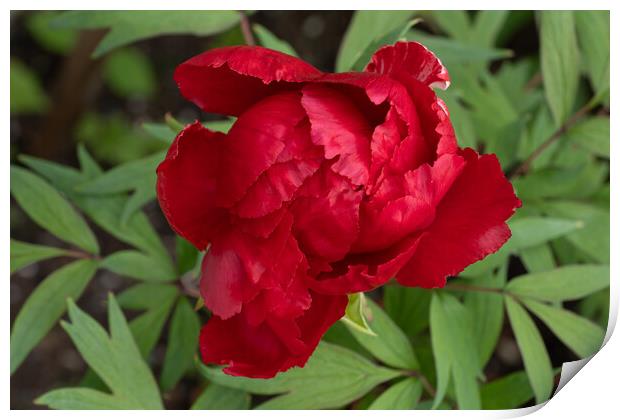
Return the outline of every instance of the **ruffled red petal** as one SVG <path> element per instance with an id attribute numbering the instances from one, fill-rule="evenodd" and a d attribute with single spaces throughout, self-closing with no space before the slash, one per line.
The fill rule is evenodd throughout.
<path id="1" fill-rule="evenodd" d="M 315 144 L 323 146 L 326 159 L 337 158 L 332 165 L 333 171 L 347 177 L 356 185 L 363 185 L 368 181 L 370 154 L 370 141 L 372 130 L 364 116 L 348 98 L 338 91 L 325 86 L 312 84 L 305 86 L 302 90 L 303 96 L 301 102 L 309 118 L 311 127 L 311 139 Z"/>
<path id="2" fill-rule="evenodd" d="M 171 146 L 164 161 L 157 167 L 157 194 L 160 206 L 170 225 L 174 230 L 201 250 L 205 248 L 221 228 L 227 224 L 227 213 L 214 205 L 217 191 L 217 179 L 221 157 L 221 149 L 226 136 L 221 133 L 211 131 L 203 127 L 198 121 L 182 129 Z"/>
<path id="3" fill-rule="evenodd" d="M 306 362 L 318 344 L 319 340 L 329 327 L 343 316 L 348 300 L 346 296 L 329 296 L 311 293 L 312 305 L 302 316 L 294 319 L 271 317 L 266 321 L 257 325 L 250 324 L 244 315 L 240 314 L 226 320 L 213 316 L 202 329 L 200 336 L 200 349 L 204 362 L 225 365 L 224 372 L 231 375 L 259 378 L 271 378 L 281 371 L 285 371 L 294 366 L 304 366 Z"/>
<path id="4" fill-rule="evenodd" d="M 398 42 L 393 45 L 383 47 L 375 52 L 365 70 L 369 72 L 374 72 L 392 75 L 396 78 L 402 73 L 409 75 L 427 86 L 445 89 L 450 85 L 450 79 L 447 70 L 433 52 L 429 50 L 421 44 L 416 42 Z"/>
<path id="5" fill-rule="evenodd" d="M 364 193 L 359 189 L 355 189 L 349 179 L 332 171 L 327 161 L 313 176 L 309 178 L 299 191 L 298 196 L 293 203 L 290 210 L 294 217 L 294 232 L 302 250 L 308 257 L 311 263 L 316 263 L 316 260 L 329 262 L 342 259 L 347 253 L 358 234 L 359 206 Z"/>
<path id="6" fill-rule="evenodd" d="M 295 137 L 308 136 L 308 133 L 298 130 L 297 126 L 307 117 L 300 103 L 301 95 L 297 92 L 287 92 L 271 96 L 257 103 L 240 116 L 230 130 L 222 151 L 222 161 L 218 177 L 222 187 L 218 192 L 217 203 L 224 207 L 230 207 L 240 200 L 248 190 L 251 185 L 256 182 L 260 175 L 271 167 L 277 161 L 279 156 L 285 149 L 288 142 Z"/>
<path id="7" fill-rule="evenodd" d="M 297 83 L 314 79 L 323 73 L 300 59 L 272 50 L 257 46 L 234 46 L 209 50 L 188 60 L 177 67 L 174 77 L 183 95 L 207 112 L 238 116 L 248 108 L 267 96 L 297 87 Z"/>
<path id="8" fill-rule="evenodd" d="M 409 262 L 397 275 L 397 279 L 402 285 L 420 287 L 443 287 L 447 276 L 456 275 L 467 266 L 498 250 L 508 239 L 511 234 L 506 221 L 522 203 L 515 195 L 512 186 L 505 177 L 495 155 L 486 155 L 478 156 L 471 148 L 461 152 L 467 163 L 462 173 L 447 192 L 437 207 L 435 221 L 424 233 L 420 239 L 419 246 Z"/>

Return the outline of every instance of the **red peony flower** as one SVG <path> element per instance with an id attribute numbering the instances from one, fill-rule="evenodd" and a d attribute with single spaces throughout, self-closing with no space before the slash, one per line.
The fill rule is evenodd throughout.
<path id="1" fill-rule="evenodd" d="M 400 42 L 377 51 L 363 73 L 327 74 L 296 58 L 260 47 L 232 47 L 210 50 L 179 65 L 174 76 L 183 95 L 205 111 L 238 117 L 228 134 L 212 132 L 197 122 L 186 127 L 177 137 L 159 168 L 157 189 L 160 205 L 173 229 L 203 251 L 210 244 L 202 265 L 201 294 L 213 315 L 201 333 L 201 351 L 205 362 L 229 365 L 223 371 L 233 375 L 270 377 L 293 366 L 303 366 L 326 330 L 344 314 L 348 293 L 372 290 L 395 277 L 403 286 L 443 287 L 447 278 L 498 249 L 511 236 L 506 221 L 520 204 L 494 155 L 478 155 L 473 149 L 459 149 L 446 107 L 431 88 L 449 86 L 449 75 L 439 60 L 421 44 Z"/>

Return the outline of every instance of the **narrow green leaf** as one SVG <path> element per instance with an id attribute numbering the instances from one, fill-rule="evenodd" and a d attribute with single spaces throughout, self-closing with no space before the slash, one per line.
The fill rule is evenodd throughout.
<path id="1" fill-rule="evenodd" d="M 466 293 L 464 300 L 464 305 L 472 316 L 472 322 L 473 332 L 478 345 L 478 357 L 480 367 L 485 366 L 492 355 L 494 351 L 500 336 L 504 318 L 504 303 L 501 294 L 497 293 L 480 293 Z M 467 283 L 478 286 L 496 288 L 502 288 L 506 281 L 507 266 L 503 266 L 496 274 L 490 273 L 484 276 L 472 280 Z"/>
<path id="2" fill-rule="evenodd" d="M 355 12 L 342 41 L 339 50 L 336 62 L 336 71 L 340 72 L 350 70 L 358 57 L 373 40 L 392 30 L 400 27 L 410 18 L 413 13 L 412 11 L 401 11 L 391 10 L 387 11 L 375 10 L 361 10 Z"/>
<path id="3" fill-rule="evenodd" d="M 600 349 L 606 332 L 600 327 L 592 322 L 569 311 L 563 309 L 548 305 L 529 299 L 524 299 L 523 302 L 527 308 L 543 321 L 556 336 L 580 358 L 585 358 L 590 356 Z"/>
<path id="4" fill-rule="evenodd" d="M 161 335 L 163 327 L 170 314 L 174 301 L 174 296 L 162 297 L 162 301 L 160 301 L 155 305 L 144 313 L 132 320 L 129 324 L 130 329 L 136 343 L 144 359 L 147 360 L 151 352 L 157 343 Z"/>
<path id="5" fill-rule="evenodd" d="M 527 375 L 525 371 L 519 371 L 505 376 L 483 385 L 480 390 L 482 409 L 489 410 L 502 410 L 518 408 L 522 406 L 535 397 Z"/>
<path id="6" fill-rule="evenodd" d="M 389 286 L 384 288 L 384 308 L 389 317 L 395 322 L 408 337 L 413 337 L 426 328 L 429 323 L 429 311 L 432 294 L 431 290 L 420 288 L 413 288 L 393 287 Z"/>
<path id="7" fill-rule="evenodd" d="M 400 372 L 378 366 L 353 352 L 341 347 L 321 342 L 304 368 L 294 368 L 271 379 L 256 379 L 228 376 L 218 369 L 199 364 L 198 369 L 206 378 L 215 383 L 257 394 L 268 395 L 286 393 L 260 405 L 258 408 L 267 409 L 312 409 L 337 408 L 359 398 L 379 384 L 399 376 Z"/>
<path id="8" fill-rule="evenodd" d="M 108 305 L 110 335 L 93 319 L 77 307 L 73 302 L 69 301 L 69 316 L 72 323 L 63 323 L 64 328 L 71 338 L 80 353 L 89 365 L 106 384 L 112 392 L 111 397 L 122 399 L 121 403 L 125 409 L 162 409 L 162 403 L 156 383 L 134 340 L 129 327 L 114 297 L 110 294 Z"/>
<path id="9" fill-rule="evenodd" d="M 251 397 L 250 397 L 249 393 L 215 384 L 209 384 L 203 392 L 199 396 L 193 404 L 191 408 L 193 410 L 246 410 L 250 408 Z"/>
<path id="10" fill-rule="evenodd" d="M 163 141 L 167 143 L 172 143 L 176 136 L 177 132 L 170 128 L 167 124 L 159 123 L 154 123 L 146 122 L 142 124 L 142 129 L 153 137 L 159 140 Z"/>
<path id="11" fill-rule="evenodd" d="M 114 396 L 95 390 L 87 388 L 62 388 L 50 391 L 36 399 L 35 403 L 41 405 L 45 405 L 52 409 L 67 410 L 120 410 L 129 408 L 129 402 L 124 400 L 121 396 Z"/>
<path id="12" fill-rule="evenodd" d="M 177 304 L 171 321 L 167 347 L 160 379 L 160 383 L 163 390 L 171 390 L 183 376 L 187 370 L 193 366 L 193 357 L 197 350 L 198 346 L 198 340 L 201 324 L 198 316 L 187 299 L 181 298 Z"/>
<path id="13" fill-rule="evenodd" d="M 505 297 L 508 316 L 519 348 L 522 356 L 524 365 L 531 385 L 535 395 L 537 404 L 546 401 L 550 396 L 554 386 L 553 371 L 550 359 L 541 336 L 533 321 L 522 306 L 509 296 Z"/>
<path id="14" fill-rule="evenodd" d="M 461 10 L 437 10 L 430 12 L 430 18 L 446 33 L 452 38 L 458 39 L 464 41 L 468 41 L 471 36 L 471 23 L 467 11 Z"/>
<path id="15" fill-rule="evenodd" d="M 561 267 L 551 271 L 523 275 L 515 278 L 508 283 L 505 289 L 511 293 L 540 300 L 553 301 L 576 300 L 609 286 L 610 274 L 608 265 L 570 265 Z"/>
<path id="16" fill-rule="evenodd" d="M 535 204 L 539 206 L 548 214 L 555 217 L 563 217 L 570 218 L 583 224 L 583 228 L 570 233 L 566 235 L 566 239 L 576 248 L 594 260 L 601 263 L 610 263 L 610 242 L 609 238 L 610 226 L 610 216 L 609 211 L 590 204 L 566 200 L 547 201 L 549 200 Z"/>
<path id="17" fill-rule="evenodd" d="M 80 166 L 82 173 L 88 178 L 93 178 L 101 175 L 103 171 L 99 165 L 88 151 L 83 143 L 79 143 L 77 147 L 77 153 Z"/>
<path id="18" fill-rule="evenodd" d="M 577 92 L 579 73 L 579 50 L 576 37 L 574 17 L 572 11 L 540 11 L 540 58 L 546 98 L 551 110 L 557 127 L 561 126 L 569 117 L 573 109 Z"/>
<path id="19" fill-rule="evenodd" d="M 477 12 L 473 26 L 471 36 L 472 42 L 478 45 L 489 47 L 496 46 L 498 36 L 511 12 L 504 10 L 482 10 Z"/>
<path id="20" fill-rule="evenodd" d="M 72 30 L 63 30 L 51 27 L 50 22 L 58 16 L 59 12 L 53 11 L 39 11 L 29 14 L 26 18 L 26 26 L 31 36 L 36 40 L 37 44 L 52 53 L 59 54 L 67 54 L 74 46 L 77 39 L 77 32 Z"/>
<path id="21" fill-rule="evenodd" d="M 22 268 L 39 261 L 55 257 L 66 255 L 67 251 L 63 249 L 27 243 L 11 239 L 10 242 L 10 273 L 12 274 Z"/>
<path id="22" fill-rule="evenodd" d="M 287 42 L 277 37 L 265 27 L 259 24 L 253 24 L 252 28 L 258 39 L 261 45 L 267 48 L 281 52 L 296 57 L 298 56 L 292 46 Z"/>
<path id="23" fill-rule="evenodd" d="M 434 408 L 443 400 L 451 377 L 453 381 L 458 405 L 462 409 L 476 409 L 480 407 L 479 391 L 476 379 L 481 373 L 477 346 L 474 339 L 471 315 L 467 309 L 452 295 L 435 293 L 432 298 L 430 311 L 431 329 L 431 338 L 437 373 L 437 391 L 434 402 Z"/>
<path id="24" fill-rule="evenodd" d="M 507 58 L 512 56 L 512 51 L 504 49 L 481 47 L 467 44 L 461 41 L 438 36 L 429 35 L 424 32 L 415 30 L 411 30 L 407 35 L 407 40 L 420 42 L 436 54 L 444 64 L 450 63 L 454 65 L 465 63 L 477 63 Z"/>
<path id="25" fill-rule="evenodd" d="M 66 310 L 66 298 L 78 299 L 84 290 L 97 269 L 97 262 L 90 260 L 79 260 L 65 266 L 54 272 L 41 282 L 23 305 L 13 324 L 10 341 L 10 356 L 11 374 L 16 370 L 30 352 L 51 329 Z"/>
<path id="26" fill-rule="evenodd" d="M 556 266 L 555 259 L 549 243 L 536 246 L 527 248 L 520 251 L 519 255 L 528 273 L 533 273 L 553 270 Z"/>
<path id="27" fill-rule="evenodd" d="M 96 238 L 84 220 L 64 198 L 49 184 L 41 178 L 26 170 L 16 166 L 11 166 L 10 176 L 11 180 L 11 193 L 22 208 L 37 224 L 59 238 L 75 245 L 93 254 L 98 254 L 99 248 Z"/>
<path id="28" fill-rule="evenodd" d="M 109 270 L 118 274 L 150 282 L 166 282 L 171 281 L 177 278 L 177 272 L 171 264 L 169 260 L 163 260 L 155 256 L 150 256 L 135 250 L 125 250 L 113 253 L 104 259 L 101 263 L 101 267 Z"/>
<path id="29" fill-rule="evenodd" d="M 138 186 L 142 186 L 149 181 L 152 186 L 153 198 L 155 193 L 156 167 L 165 157 L 165 152 L 158 152 L 153 155 L 117 166 L 98 177 L 90 180 L 76 187 L 77 191 L 84 194 L 102 195 L 118 193 L 130 191 L 134 189 Z"/>
<path id="30" fill-rule="evenodd" d="M 403 369 L 417 369 L 419 365 L 412 348 L 411 344 L 406 336 L 381 308 L 373 301 L 368 298 L 366 317 L 369 327 L 375 334 L 371 335 L 355 327 L 350 327 L 349 330 L 356 340 L 375 357 L 390 366 Z M 350 323 L 345 324 L 349 327 Z"/>
<path id="31" fill-rule="evenodd" d="M 412 378 L 407 378 L 393 385 L 384 392 L 369 406 L 368 410 L 409 410 L 415 408 L 422 394 L 422 386 L 419 380 Z"/>
<path id="32" fill-rule="evenodd" d="M 158 306 L 163 302 L 167 302 L 171 299 L 173 300 L 178 294 L 178 289 L 174 286 L 165 284 L 147 283 L 139 283 L 122 292 L 117 298 L 118 303 L 125 309 L 136 310 L 147 310 L 152 309 Z"/>
<path id="33" fill-rule="evenodd" d="M 211 35 L 225 30 L 236 24 L 239 20 L 239 13 L 234 11 L 215 10 L 207 11 L 198 11 L 194 10 L 180 11 L 133 10 L 115 11 L 107 10 L 105 11 L 71 11 L 62 13 L 53 23 L 59 28 L 89 29 L 109 27 L 109 31 L 93 53 L 93 57 L 98 57 L 115 48 L 140 40 L 161 35 L 188 34 L 203 36 Z"/>
<path id="34" fill-rule="evenodd" d="M 598 96 L 605 98 L 605 102 L 609 104 L 610 64 L 610 12 L 607 10 L 581 10 L 574 12 L 574 15 L 579 43 L 584 56 L 584 64 L 591 82 Z"/>
<path id="35" fill-rule="evenodd" d="M 610 158 L 610 121 L 609 117 L 589 117 L 580 121 L 571 127 L 565 135 L 569 142 L 576 144 L 593 153 L 598 156 L 606 158 Z"/>

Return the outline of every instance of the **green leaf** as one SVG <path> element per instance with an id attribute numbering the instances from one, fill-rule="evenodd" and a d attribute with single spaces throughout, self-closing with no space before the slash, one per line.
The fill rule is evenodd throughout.
<path id="1" fill-rule="evenodd" d="M 409 410 L 415 408 L 422 394 L 422 386 L 419 380 L 412 378 L 407 378 L 393 385 L 384 392 L 369 406 L 368 410 Z"/>
<path id="2" fill-rule="evenodd" d="M 568 265 L 546 272 L 541 272 L 519 276 L 510 281 L 504 289 L 520 296 L 549 301 L 559 301 L 579 299 L 609 286 L 610 275 L 609 266 L 603 265 Z"/>
<path id="3" fill-rule="evenodd" d="M 142 124 L 143 130 L 153 137 L 159 140 L 163 141 L 167 143 L 172 143 L 177 134 L 177 132 L 170 128 L 167 124 L 159 123 L 146 122 Z"/>
<path id="4" fill-rule="evenodd" d="M 246 410 L 250 408 L 251 396 L 246 392 L 214 384 L 209 384 L 203 392 L 199 396 L 193 404 L 191 408 L 193 410 Z"/>
<path id="5" fill-rule="evenodd" d="M 472 317 L 473 334 L 478 344 L 478 358 L 480 367 L 485 366 L 492 355 L 494 351 L 500 336 L 503 324 L 504 314 L 504 305 L 502 296 L 498 293 L 479 293 L 466 293 L 463 304 L 468 310 Z M 484 276 L 472 280 L 467 283 L 478 286 L 496 288 L 502 288 L 506 281 L 506 276 L 507 266 L 503 266 L 496 274 L 490 273 Z"/>
<path id="6" fill-rule="evenodd" d="M 55 257 L 67 255 L 67 250 L 52 247 L 37 245 L 10 239 L 10 273 L 12 274 L 22 268 L 39 261 Z"/>
<path id="7" fill-rule="evenodd" d="M 103 65 L 103 78 L 112 91 L 118 96 L 130 98 L 137 97 L 142 97 L 146 98 L 150 97 L 155 93 L 157 86 L 156 77 L 153 68 L 146 55 L 136 48 L 126 47 L 113 52 L 108 56 Z"/>
<path id="8" fill-rule="evenodd" d="M 512 57 L 512 51 L 504 49 L 490 48 L 470 45 L 460 41 L 438 36 L 429 35 L 421 31 L 411 30 L 407 35 L 407 40 L 420 42 L 436 54 L 444 64 L 448 63 L 453 65 L 465 63 L 477 63 Z"/>
<path id="9" fill-rule="evenodd" d="M 351 323 L 346 323 L 350 332 L 360 344 L 370 352 L 375 357 L 390 366 L 403 369 L 417 369 L 419 366 L 411 345 L 407 337 L 380 307 L 373 301 L 369 299 L 367 302 L 366 318 L 370 329 L 375 335 L 371 335 L 357 327 L 350 327 Z"/>
<path id="10" fill-rule="evenodd" d="M 23 63 L 15 58 L 11 58 L 10 65 L 10 114 L 32 114 L 41 113 L 47 109 L 49 101 L 35 73 Z"/>
<path id="11" fill-rule="evenodd" d="M 203 122 L 203 125 L 207 128 L 213 131 L 217 131 L 225 133 L 227 133 L 234 123 L 236 119 L 226 119 L 224 120 L 220 120 Z"/>
<path id="12" fill-rule="evenodd" d="M 512 183 L 522 199 L 563 198 L 573 198 L 580 199 L 588 197 L 595 193 L 603 184 L 608 175 L 608 169 L 603 165 L 598 164 L 593 161 L 591 161 L 568 168 L 549 167 L 532 172 L 523 177 L 519 178 Z M 580 156 L 585 156 L 582 151 Z"/>
<path id="13" fill-rule="evenodd" d="M 432 294 L 431 290 L 420 288 L 408 288 L 388 286 L 384 288 L 384 307 L 387 314 L 401 329 L 408 337 L 413 337 L 426 328 L 429 322 L 429 311 Z"/>
<path id="14" fill-rule="evenodd" d="M 454 384 L 457 402 L 460 409 L 480 409 L 479 389 L 476 379 L 481 373 L 477 348 L 474 338 L 471 314 L 453 295 L 435 293 L 432 298 L 430 312 L 431 338 L 437 373 L 437 391 L 434 402 L 434 408 L 443 400 L 451 377 Z"/>
<path id="15" fill-rule="evenodd" d="M 508 256 L 520 250 L 543 244 L 553 239 L 566 235 L 583 227 L 583 222 L 567 219 L 562 219 L 550 217 L 523 217 L 507 222 L 512 232 L 511 237 L 499 251 L 468 267 L 460 275 L 470 278 L 476 278 L 505 263 Z"/>
<path id="16" fill-rule="evenodd" d="M 116 299 L 122 308 L 133 310 L 147 310 L 155 308 L 162 302 L 166 302 L 175 298 L 178 294 L 178 290 L 175 286 L 163 284 L 149 283 L 140 283 L 127 289 L 120 294 Z"/>
<path id="17" fill-rule="evenodd" d="M 99 248 L 96 238 L 84 220 L 64 198 L 49 184 L 41 178 L 26 170 L 16 166 L 11 166 L 11 192 L 13 196 L 26 213 L 40 226 L 56 236 L 93 254 L 98 254 Z"/>
<path id="18" fill-rule="evenodd" d="M 93 319 L 81 310 L 70 300 L 68 304 L 71 323 L 63 323 L 63 327 L 70 337 L 80 353 L 89 365 L 105 383 L 112 392 L 109 396 L 114 400 L 114 406 L 126 409 L 163 409 L 162 403 L 156 383 L 148 366 L 141 356 L 125 319 L 114 297 L 109 295 L 108 311 L 110 330 L 110 335 Z M 94 399 L 92 394 L 80 402 L 82 408 L 102 408 L 96 404 L 101 402 L 101 397 L 98 393 Z M 48 394 L 38 398 L 40 402 L 50 401 L 52 397 Z M 70 388 L 61 390 L 70 395 L 80 392 Z M 57 403 L 55 408 L 68 408 Z M 107 400 L 105 404 L 110 404 L 111 400 Z M 58 393 L 58 389 L 50 394 Z M 74 404 L 70 399 L 69 404 Z"/>
<path id="19" fill-rule="evenodd" d="M 503 10 L 482 10 L 477 12 L 473 26 L 471 36 L 472 42 L 478 45 L 489 47 L 496 45 L 498 36 L 511 12 Z"/>
<path id="20" fill-rule="evenodd" d="M 200 253 L 196 247 L 191 243 L 180 236 L 176 235 L 175 240 L 176 244 L 175 248 L 176 254 L 177 270 L 180 276 L 192 270 L 196 267 Z"/>
<path id="21" fill-rule="evenodd" d="M 399 376 L 400 372 L 375 365 L 366 359 L 351 351 L 341 347 L 321 342 L 304 368 L 294 368 L 271 379 L 256 379 L 226 375 L 220 369 L 207 367 L 201 363 L 198 367 L 201 373 L 213 383 L 262 395 L 284 394 L 259 405 L 258 408 L 267 409 L 317 409 L 342 407 L 348 403 L 361 397 L 377 385 Z"/>
<path id="22" fill-rule="evenodd" d="M 171 321 L 167 347 L 160 379 L 160 383 L 163 390 L 171 390 L 183 376 L 187 370 L 193 366 L 193 357 L 197 350 L 198 346 L 198 339 L 201 325 L 199 317 L 186 298 L 181 298 L 177 304 Z"/>
<path id="23" fill-rule="evenodd" d="M 84 175 L 89 178 L 93 178 L 101 175 L 103 171 L 99 165 L 94 159 L 85 146 L 81 143 L 78 143 L 77 150 L 78 158 L 81 170 Z"/>
<path id="24" fill-rule="evenodd" d="M 65 311 L 67 298 L 78 299 L 81 295 L 97 269 L 97 262 L 90 260 L 79 260 L 65 266 L 56 271 L 43 280 L 29 297 L 21 308 L 13 324 L 10 341 L 10 356 L 11 374 L 17 369 L 29 353 L 52 328 Z"/>
<path id="25" fill-rule="evenodd" d="M 75 44 L 78 34 L 72 30 L 64 30 L 51 27 L 50 22 L 58 16 L 59 12 L 47 11 L 39 11 L 29 15 L 26 20 L 26 26 L 31 35 L 37 42 L 41 46 L 48 51 L 57 54 L 65 54 L 69 52 Z"/>
<path id="26" fill-rule="evenodd" d="M 349 302 L 345 310 L 345 316 L 340 319 L 348 325 L 346 326 L 365 334 L 376 336 L 376 333 L 372 331 L 368 323 L 367 318 L 370 312 L 364 293 L 356 293 L 348 295 Z"/>
<path id="27" fill-rule="evenodd" d="M 509 296 L 505 296 L 505 300 L 508 316 L 519 348 L 522 356 L 524 365 L 532 388 L 534 392 L 537 404 L 544 402 L 550 397 L 554 384 L 554 380 L 552 367 L 550 359 L 541 336 L 533 321 L 526 311 L 519 303 Z"/>
<path id="28" fill-rule="evenodd" d="M 162 297 L 162 301 L 154 302 L 154 306 L 139 316 L 135 318 L 129 323 L 129 327 L 140 352 L 145 360 L 147 360 L 151 352 L 157 343 L 161 334 L 164 324 L 168 318 L 174 302 L 175 295 L 171 296 Z"/>
<path id="29" fill-rule="evenodd" d="M 259 24 L 253 24 L 252 28 L 258 39 L 261 45 L 267 48 L 281 52 L 296 57 L 298 56 L 292 46 L 287 42 L 277 37 L 265 27 Z"/>
<path id="30" fill-rule="evenodd" d="M 82 194 L 102 195 L 126 192 L 133 190 L 138 185 L 142 185 L 145 180 L 152 180 L 153 190 L 155 190 L 156 170 L 158 164 L 164 160 L 165 152 L 159 152 L 145 158 L 119 165 L 99 176 L 89 180 L 76 187 L 77 191 Z"/>
<path id="31" fill-rule="evenodd" d="M 101 267 L 118 274 L 149 282 L 166 282 L 175 280 L 178 277 L 176 271 L 169 259 L 163 260 L 156 256 L 152 256 L 133 250 L 122 250 L 114 253 L 105 258 L 101 263 Z"/>
<path id="32" fill-rule="evenodd" d="M 128 199 L 123 196 L 93 196 L 80 194 L 75 191 L 75 185 L 86 183 L 89 177 L 73 169 L 51 162 L 27 156 L 19 156 L 22 162 L 49 180 L 66 195 L 98 225 L 113 236 L 126 243 L 136 247 L 150 255 L 156 256 L 171 263 L 169 255 L 158 234 L 153 228 L 145 214 L 141 211 L 134 213 L 126 223 L 122 224 L 122 216 Z"/>
<path id="33" fill-rule="evenodd" d="M 522 406 L 534 397 L 533 391 L 526 372 L 522 371 L 518 371 L 507 375 L 498 379 L 483 385 L 480 390 L 482 409 L 487 410 L 503 410 L 517 408 Z"/>
<path id="34" fill-rule="evenodd" d="M 599 97 L 607 97 L 605 101 L 608 105 L 609 99 L 610 69 L 610 12 L 603 10 L 599 11 L 589 10 L 573 11 L 580 46 L 584 56 L 584 65 L 594 89 Z"/>
<path id="35" fill-rule="evenodd" d="M 45 405 L 52 409 L 67 410 L 90 410 L 94 409 L 101 410 L 118 410 L 127 409 L 126 401 L 109 394 L 88 388 L 63 388 L 50 391 L 36 399 L 35 403 L 41 405 Z"/>
<path id="36" fill-rule="evenodd" d="M 467 11 L 459 10 L 438 10 L 430 12 L 430 18 L 446 33 L 452 38 L 460 39 L 460 40 L 465 41 L 469 40 L 471 36 L 471 24 Z"/>
<path id="37" fill-rule="evenodd" d="M 550 271 L 556 267 L 555 259 L 550 244 L 543 244 L 540 245 L 524 249 L 520 251 L 519 255 L 528 273 L 534 273 L 544 271 Z"/>
<path id="38" fill-rule="evenodd" d="M 577 93 L 579 74 L 579 50 L 576 37 L 574 17 L 572 11 L 540 11 L 540 57 L 545 94 L 557 127 L 561 126 L 568 118 L 572 112 Z"/>
<path id="39" fill-rule="evenodd" d="M 609 117 L 595 116 L 583 119 L 571 127 L 565 135 L 568 141 L 581 147 L 589 151 L 598 156 L 610 159 L 610 122 Z"/>
<path id="40" fill-rule="evenodd" d="M 536 206 L 542 208 L 544 212 L 552 216 L 569 218 L 583 223 L 583 228 L 570 233 L 565 238 L 576 248 L 594 260 L 601 263 L 610 263 L 610 242 L 609 238 L 610 226 L 610 216 L 609 211 L 589 204 L 573 201 L 565 200 L 547 201 L 541 202 L 537 202 Z"/>
<path id="41" fill-rule="evenodd" d="M 190 10 L 184 11 L 175 11 L 171 10 L 161 11 L 150 10 L 130 11 L 107 11 L 71 11 L 65 12 L 54 21 L 55 27 L 78 29 L 91 29 L 109 27 L 109 31 L 93 53 L 93 57 L 98 57 L 115 48 L 140 40 L 162 35 L 190 34 L 200 36 L 206 36 L 221 32 L 235 25 L 240 17 L 238 12 L 221 10 L 203 11 Z"/>
<path id="42" fill-rule="evenodd" d="M 358 59 L 358 57 L 372 41 L 392 30 L 399 28 L 410 18 L 413 13 L 412 11 L 401 11 L 391 10 L 387 11 L 375 10 L 361 10 L 355 12 L 348 27 L 340 46 L 336 62 L 336 71 L 340 72 L 349 70 Z"/>
<path id="43" fill-rule="evenodd" d="M 606 332 L 600 327 L 592 322 L 569 311 L 542 303 L 529 299 L 524 299 L 523 302 L 528 309 L 544 322 L 555 335 L 580 358 L 585 358 L 590 356 L 600 349 Z"/>

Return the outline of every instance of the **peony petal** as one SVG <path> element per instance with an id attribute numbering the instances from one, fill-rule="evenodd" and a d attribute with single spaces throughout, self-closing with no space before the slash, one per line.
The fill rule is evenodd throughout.
<path id="1" fill-rule="evenodd" d="M 310 287 L 317 292 L 327 294 L 347 294 L 365 291 L 369 291 L 386 283 L 408 262 L 415 251 L 418 244 L 419 236 L 414 235 L 403 240 L 390 248 L 383 251 L 366 254 L 360 254 L 350 255 L 337 263 L 333 264 L 333 272 L 321 274 L 318 278 L 309 280 Z"/>
<path id="2" fill-rule="evenodd" d="M 312 293 L 312 305 L 303 315 L 295 319 L 269 318 L 269 321 L 256 325 L 249 324 L 241 313 L 225 321 L 214 315 L 203 328 L 200 335 L 200 348 L 204 363 L 227 364 L 223 371 L 230 375 L 258 378 L 271 378 L 281 371 L 285 371 L 294 366 L 303 367 L 318 344 L 320 339 L 330 326 L 343 316 L 348 300 L 346 296 L 328 296 Z"/>
<path id="3" fill-rule="evenodd" d="M 393 45 L 383 47 L 375 52 L 365 70 L 369 72 L 373 72 L 391 75 L 396 78 L 402 73 L 409 75 L 425 85 L 431 87 L 437 87 L 441 89 L 446 89 L 450 84 L 450 79 L 447 70 L 433 53 L 420 43 L 414 42 L 398 42 Z"/>
<path id="4" fill-rule="evenodd" d="M 396 277 L 402 285 L 420 287 L 442 287 L 445 283 L 446 277 L 458 274 L 467 266 L 498 250 L 510 236 L 510 231 L 505 222 L 522 203 L 515 195 L 512 186 L 506 179 L 495 155 L 486 155 L 478 156 L 471 148 L 461 152 L 466 161 L 463 171 L 445 195 L 438 206 L 435 221 L 422 236 L 418 247 L 412 258 Z"/>
<path id="5" fill-rule="evenodd" d="M 329 167 L 329 163 L 325 163 L 304 185 L 290 208 L 295 220 L 293 230 L 302 250 L 309 258 L 316 257 L 327 262 L 336 261 L 343 258 L 349 250 L 358 233 L 359 207 L 363 194 L 361 190 L 354 190 L 353 186 L 347 178 L 333 172 Z"/>
<path id="6" fill-rule="evenodd" d="M 265 48 L 256 46 L 234 46 L 209 50 L 188 60 L 177 67 L 174 77 L 183 95 L 207 112 L 238 116 L 255 103 L 268 96 L 297 87 L 297 83 L 308 81 L 320 76 L 321 72 L 309 64 L 297 58 Z"/>
<path id="7" fill-rule="evenodd" d="M 160 206 L 169 223 L 174 230 L 201 250 L 205 248 L 221 228 L 227 224 L 227 213 L 215 205 L 217 186 L 216 180 L 218 172 L 222 146 L 226 136 L 221 133 L 213 132 L 203 127 L 198 121 L 181 130 L 167 153 L 166 159 L 157 167 L 157 193 Z"/>
<path id="8" fill-rule="evenodd" d="M 311 136 L 313 143 L 324 146 L 326 159 L 338 158 L 331 167 L 335 172 L 347 177 L 355 184 L 362 185 L 368 181 L 368 175 L 370 159 L 370 141 L 372 130 L 364 116 L 348 98 L 338 91 L 322 85 L 307 85 L 302 89 L 303 95 L 301 102 L 309 118 L 311 126 Z"/>
<path id="9" fill-rule="evenodd" d="M 317 171 L 323 158 L 321 147 L 315 145 L 311 142 L 309 124 L 305 119 L 303 124 L 298 125 L 288 138 L 285 147 L 278 156 L 275 163 L 264 171 L 249 188 L 241 200 L 235 205 L 231 211 L 240 216 L 246 218 L 262 217 L 282 207 L 284 203 L 290 201 L 295 193 L 307 178 Z"/>
<path id="10" fill-rule="evenodd" d="M 217 316 L 226 319 L 240 312 L 244 304 L 254 299 L 264 286 L 274 287 L 272 278 L 269 274 L 290 244 L 292 217 L 288 214 L 282 218 L 276 229 L 266 238 L 259 238 L 246 234 L 240 229 L 233 228 L 213 242 L 203 261 L 200 283 L 201 294 L 207 307 Z M 279 275 L 291 278 L 295 275 L 296 265 L 287 272 L 280 271 Z"/>
<path id="11" fill-rule="evenodd" d="M 218 179 L 223 187 L 218 192 L 218 204 L 224 207 L 229 207 L 239 201 L 259 176 L 276 162 L 280 153 L 284 151 L 290 138 L 302 134 L 295 127 L 307 117 L 300 103 L 300 94 L 295 92 L 288 92 L 268 97 L 252 107 L 240 116 L 230 130 L 222 151 L 222 161 Z"/>

